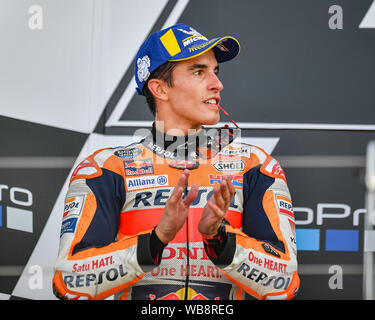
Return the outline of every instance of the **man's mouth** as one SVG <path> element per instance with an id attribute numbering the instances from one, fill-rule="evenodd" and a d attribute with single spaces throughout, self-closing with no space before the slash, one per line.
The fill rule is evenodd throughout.
<path id="1" fill-rule="evenodd" d="M 214 98 L 210 99 L 207 100 L 203 102 L 206 104 L 217 105 L 219 104 L 219 100 Z"/>

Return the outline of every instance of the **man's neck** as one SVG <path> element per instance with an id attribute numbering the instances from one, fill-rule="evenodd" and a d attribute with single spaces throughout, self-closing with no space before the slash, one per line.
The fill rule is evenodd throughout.
<path id="1" fill-rule="evenodd" d="M 159 131 L 172 136 L 187 136 L 194 135 L 198 133 L 202 130 L 202 126 L 200 125 L 196 127 L 194 127 L 189 123 L 188 122 L 184 123 L 176 123 L 173 121 L 168 121 L 162 120 L 156 116 L 155 121 L 155 128 Z"/>

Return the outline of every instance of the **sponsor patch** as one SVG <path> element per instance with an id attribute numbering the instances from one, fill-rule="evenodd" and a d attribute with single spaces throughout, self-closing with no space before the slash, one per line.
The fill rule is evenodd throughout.
<path id="1" fill-rule="evenodd" d="M 97 173 L 98 173 L 98 169 L 92 160 L 88 158 L 87 158 L 81 162 L 74 170 L 72 174 L 72 179 L 78 176 L 91 176 Z"/>
<path id="2" fill-rule="evenodd" d="M 287 216 L 289 218 L 294 220 L 294 214 L 292 204 L 290 199 L 286 197 L 279 195 L 276 196 L 277 203 L 279 210 L 280 213 Z"/>
<path id="3" fill-rule="evenodd" d="M 200 33 L 198 31 L 191 27 L 189 27 L 189 30 L 181 29 L 183 28 L 178 28 L 177 30 L 184 33 L 188 35 L 200 35 Z"/>
<path id="4" fill-rule="evenodd" d="M 95 273 L 77 274 L 68 275 L 64 275 L 63 279 L 65 284 L 66 284 L 67 288 L 71 289 L 87 287 L 95 287 L 103 283 L 108 282 L 113 282 L 121 278 L 125 277 L 128 273 L 122 264 L 118 265 L 111 268 L 108 268 L 100 272 Z"/>
<path id="5" fill-rule="evenodd" d="M 274 250 L 271 246 L 266 243 L 263 243 L 262 246 L 264 250 L 264 251 L 277 257 L 280 257 L 280 254 Z"/>
<path id="6" fill-rule="evenodd" d="M 154 170 L 153 166 L 152 159 L 140 159 L 142 160 L 124 161 L 125 176 L 136 176 L 149 174 L 153 174 Z"/>
<path id="7" fill-rule="evenodd" d="M 240 160 L 236 161 L 218 161 L 213 164 L 213 166 L 216 170 L 224 172 L 241 171 L 243 171 L 245 167 L 244 161 Z"/>
<path id="8" fill-rule="evenodd" d="M 224 158 L 228 158 L 239 157 L 243 156 L 249 158 L 250 158 L 250 148 L 233 149 L 229 149 L 225 148 L 219 152 L 218 156 Z"/>
<path id="9" fill-rule="evenodd" d="M 168 184 L 168 175 L 157 175 L 153 176 L 142 177 L 132 178 L 128 178 L 126 179 L 127 189 L 128 191 L 137 190 L 145 188 L 150 188 L 154 187 L 167 186 Z"/>
<path id="10" fill-rule="evenodd" d="M 287 264 L 286 264 L 281 261 L 276 261 L 267 257 L 259 257 L 251 251 L 250 250 L 249 256 L 249 260 L 254 266 L 257 265 L 264 268 L 269 270 L 284 273 L 288 272 L 287 271 Z"/>
<path id="11" fill-rule="evenodd" d="M 280 195 L 276 195 L 276 200 L 277 204 L 280 214 L 281 214 L 287 217 L 292 231 L 295 235 L 296 233 L 295 220 L 292 203 L 290 199 L 286 197 Z"/>
<path id="12" fill-rule="evenodd" d="M 64 207 L 63 219 L 68 218 L 70 218 L 74 216 L 77 217 L 79 217 L 82 209 L 83 199 L 83 197 L 74 197 L 69 199 L 68 198 L 65 202 Z"/>
<path id="13" fill-rule="evenodd" d="M 74 233 L 75 231 L 78 219 L 79 218 L 67 218 L 69 219 L 65 219 L 62 223 L 60 235 L 60 238 L 63 234 L 68 233 Z"/>
<path id="14" fill-rule="evenodd" d="M 165 150 L 165 149 L 158 145 L 151 142 L 148 144 L 148 148 L 160 156 L 167 158 L 176 158 L 175 154 L 173 152 Z"/>
<path id="15" fill-rule="evenodd" d="M 265 167 L 265 171 L 270 173 L 274 175 L 280 175 L 284 177 L 285 179 L 285 173 L 280 164 L 276 159 L 272 159 Z"/>
<path id="16" fill-rule="evenodd" d="M 267 274 L 251 264 L 242 263 L 240 267 L 236 271 L 243 276 L 255 282 L 262 286 L 268 286 L 275 289 L 280 290 L 286 290 L 291 282 L 291 277 L 283 276 L 275 277 L 277 276 Z"/>
<path id="17" fill-rule="evenodd" d="M 188 46 L 189 45 L 190 45 L 196 41 L 201 40 L 207 41 L 209 40 L 205 37 L 201 35 L 194 35 L 192 36 L 187 38 L 183 40 L 182 41 L 184 47 Z"/>
<path id="18" fill-rule="evenodd" d="M 141 155 L 142 151 L 142 149 L 138 148 L 134 147 L 136 148 L 128 148 L 116 150 L 114 153 L 117 157 L 119 157 L 123 159 L 130 159 L 135 158 L 140 155 Z"/>
<path id="19" fill-rule="evenodd" d="M 199 45 L 195 45 L 191 47 L 189 47 L 189 53 L 197 51 L 202 49 L 213 43 L 217 39 L 213 39 L 205 43 Z"/>
<path id="20" fill-rule="evenodd" d="M 146 81 L 150 75 L 149 69 L 151 64 L 150 58 L 147 55 L 141 58 L 138 58 L 137 62 L 137 66 L 138 70 L 137 72 L 138 80 L 141 82 Z"/>
<path id="21" fill-rule="evenodd" d="M 169 293 L 161 297 L 157 298 L 157 294 L 153 293 L 149 294 L 150 301 L 151 300 L 184 300 L 185 294 L 185 288 L 182 288 L 175 292 Z M 192 288 L 188 288 L 188 296 L 190 300 L 210 300 L 210 299 L 201 293 L 199 293 L 193 289 Z M 219 297 L 215 297 L 214 300 L 219 300 Z"/>
<path id="22" fill-rule="evenodd" d="M 210 174 L 209 177 L 209 185 L 220 185 L 222 179 L 222 175 L 214 175 Z M 242 188 L 243 186 L 243 176 L 241 175 L 235 175 L 237 176 L 233 176 L 232 182 L 234 187 Z"/>

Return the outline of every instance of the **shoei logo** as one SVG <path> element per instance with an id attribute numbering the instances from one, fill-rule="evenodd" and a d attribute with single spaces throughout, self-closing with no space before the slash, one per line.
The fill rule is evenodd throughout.
<path id="1" fill-rule="evenodd" d="M 29 210 L 33 203 L 33 197 L 32 192 L 24 188 L 16 187 L 11 187 L 7 185 L 0 184 L 0 226 L 1 228 L 6 220 L 6 228 L 20 231 L 32 233 L 33 231 L 33 212 Z"/>
<path id="2" fill-rule="evenodd" d="M 241 160 L 237 160 L 239 161 L 218 161 L 213 164 L 213 166 L 216 170 L 224 172 L 230 172 L 243 171 L 245 166 L 243 161 Z"/>
<path id="3" fill-rule="evenodd" d="M 146 81 L 150 75 L 149 69 L 151 64 L 150 58 L 147 55 L 142 58 L 138 58 L 137 63 L 137 75 L 140 82 Z"/>

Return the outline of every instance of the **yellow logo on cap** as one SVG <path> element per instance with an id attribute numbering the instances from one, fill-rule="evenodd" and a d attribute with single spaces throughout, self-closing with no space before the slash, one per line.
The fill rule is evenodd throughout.
<path id="1" fill-rule="evenodd" d="M 172 29 L 169 29 L 164 35 L 160 37 L 160 39 L 162 43 L 168 52 L 172 57 L 181 52 L 181 50 Z"/>

